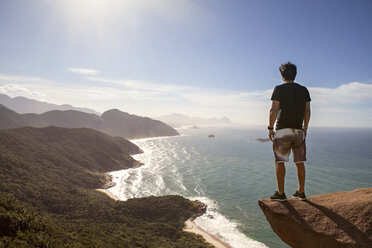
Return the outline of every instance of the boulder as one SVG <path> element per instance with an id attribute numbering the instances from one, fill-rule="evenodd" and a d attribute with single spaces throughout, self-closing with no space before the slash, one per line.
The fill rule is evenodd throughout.
<path id="1" fill-rule="evenodd" d="M 351 191 L 330 193 L 312 196 L 303 201 L 296 199 L 289 199 L 283 202 L 273 201 L 269 199 L 260 199 L 258 203 L 275 233 L 286 243 L 290 246 L 296 248 L 303 248 L 312 247 L 316 248 L 327 247 L 349 247 L 372 248 L 372 188 L 363 188 Z"/>

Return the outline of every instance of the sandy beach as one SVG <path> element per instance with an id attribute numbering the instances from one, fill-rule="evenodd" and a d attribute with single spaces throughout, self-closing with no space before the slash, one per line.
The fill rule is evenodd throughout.
<path id="1" fill-rule="evenodd" d="M 190 232 L 201 235 L 207 242 L 211 244 L 217 248 L 232 248 L 230 245 L 219 239 L 215 236 L 207 232 L 196 224 L 194 221 L 188 220 L 185 223 L 186 227 L 182 230 L 185 231 Z M 111 198 L 117 201 L 120 200 L 119 198 L 106 189 L 95 189 L 98 191 L 104 193 L 110 197 Z"/>
<path id="2" fill-rule="evenodd" d="M 232 248 L 230 245 L 225 242 L 221 240 L 215 236 L 207 232 L 202 228 L 196 224 L 193 220 L 187 220 L 185 223 L 186 227 L 182 230 L 189 232 L 190 232 L 201 235 L 207 242 L 211 244 L 217 248 Z"/>
<path id="3" fill-rule="evenodd" d="M 117 201 L 121 200 L 116 196 L 106 189 L 96 189 L 97 191 L 102 192 L 109 196 L 111 198 Z"/>

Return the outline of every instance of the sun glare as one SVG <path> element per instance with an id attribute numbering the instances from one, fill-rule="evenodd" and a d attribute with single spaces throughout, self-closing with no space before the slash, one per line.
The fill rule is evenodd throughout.
<path id="1" fill-rule="evenodd" d="M 87 49 L 97 49 L 104 51 L 119 49 L 124 49 L 132 44 L 134 44 L 146 34 L 143 30 L 152 25 L 152 20 L 160 19 L 172 24 L 184 27 L 193 25 L 197 28 L 200 24 L 195 17 L 200 16 L 206 16 L 201 13 L 201 9 L 190 1 L 184 0 L 123 0 L 57 0 L 48 2 L 53 7 L 48 24 L 46 26 L 47 32 L 53 34 L 56 29 L 65 31 L 65 36 L 71 46 Z M 192 19 L 187 16 L 193 16 Z M 193 13 L 191 15 L 186 13 Z"/>
<path id="2" fill-rule="evenodd" d="M 99 22 L 104 22 L 108 19 L 115 17 L 118 12 L 123 10 L 123 3 L 126 1 L 112 0 L 65 0 L 60 2 L 59 8 L 66 16 L 68 18 L 76 24 L 81 23 L 91 24 L 93 25 Z"/>
<path id="3" fill-rule="evenodd" d="M 173 21 L 187 20 L 185 13 L 192 13 L 194 19 L 197 14 L 200 14 L 201 9 L 191 2 L 184 0 L 179 0 L 175 1 L 171 0 L 94 0 L 61 0 L 59 1 L 53 2 L 58 12 L 63 15 L 64 19 L 74 25 L 78 25 L 84 23 L 94 25 L 100 22 L 107 22 L 107 20 L 120 19 L 120 24 L 121 24 L 134 16 L 141 16 L 149 14 L 157 15 L 161 18 Z"/>

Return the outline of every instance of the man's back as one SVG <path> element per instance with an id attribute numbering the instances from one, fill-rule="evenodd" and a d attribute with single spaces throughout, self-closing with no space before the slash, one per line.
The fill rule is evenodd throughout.
<path id="1" fill-rule="evenodd" d="M 306 199 L 305 190 L 305 168 L 304 163 L 306 160 L 306 135 L 311 113 L 310 108 L 310 94 L 306 88 L 294 82 L 297 72 L 297 68 L 294 64 L 287 62 L 279 67 L 282 79 L 286 83 L 276 86 L 271 99 L 272 103 L 269 116 L 268 135 L 273 144 L 273 148 L 275 160 L 275 164 L 278 190 L 269 198 L 273 200 L 282 201 L 287 199 L 284 190 L 285 166 L 285 162 L 289 162 L 289 156 L 292 150 L 293 156 L 293 161 L 296 163 L 299 186 L 295 193 L 291 196 L 302 200 Z M 276 132 L 274 132 L 274 124 L 276 121 Z"/>
<path id="2" fill-rule="evenodd" d="M 294 83 L 284 83 L 275 87 L 271 100 L 276 100 L 280 102 L 280 108 L 277 119 L 276 128 L 277 130 L 285 128 L 292 128 L 301 129 L 304 117 L 305 111 L 306 102 L 311 101 L 309 93 L 306 87 L 300 85 L 300 84 Z"/>

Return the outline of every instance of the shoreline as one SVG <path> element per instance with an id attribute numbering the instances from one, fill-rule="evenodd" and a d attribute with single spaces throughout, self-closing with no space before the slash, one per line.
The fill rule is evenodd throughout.
<path id="1" fill-rule="evenodd" d="M 190 232 L 192 233 L 201 235 L 206 241 L 208 243 L 212 245 L 217 248 L 232 248 L 232 246 L 231 246 L 214 235 L 206 231 L 201 227 L 196 224 L 194 220 L 189 219 L 185 221 L 185 226 L 182 231 Z M 105 194 L 109 197 L 116 201 L 121 201 L 121 199 L 109 191 L 107 189 L 96 189 L 96 191 L 101 192 Z"/>
<path id="2" fill-rule="evenodd" d="M 212 245 L 217 248 L 233 248 L 233 247 L 214 235 L 210 233 L 209 233 L 201 227 L 196 224 L 193 217 L 184 222 L 185 226 L 182 230 L 188 232 L 200 235 L 204 238 L 206 242 Z M 108 188 L 115 186 L 115 184 L 112 180 L 112 176 L 108 173 L 106 173 L 106 178 L 107 182 L 104 186 L 103 188 L 97 189 L 95 190 L 105 194 L 116 201 L 122 201 L 121 199 L 108 190 Z M 175 136 L 163 136 L 161 137 L 156 137 L 146 138 L 134 139 L 130 140 L 130 142 L 141 141 L 145 140 L 158 139 L 163 139 L 173 137 Z M 134 169 L 139 167 L 143 165 L 139 160 L 139 164 L 131 168 L 126 168 L 129 169 Z M 184 136 L 180 134 L 176 136 Z"/>
<path id="3" fill-rule="evenodd" d="M 95 190 L 101 192 L 105 194 L 116 201 L 120 201 L 120 198 L 116 196 L 112 193 L 106 189 L 97 189 Z"/>
<path id="4" fill-rule="evenodd" d="M 213 245 L 214 247 L 219 248 L 232 248 L 232 246 L 231 246 L 225 242 L 214 235 L 206 231 L 201 227 L 196 224 L 194 220 L 188 219 L 185 223 L 185 228 L 184 226 L 183 231 L 190 232 L 192 233 L 201 235 L 206 241 L 207 242 Z"/>

